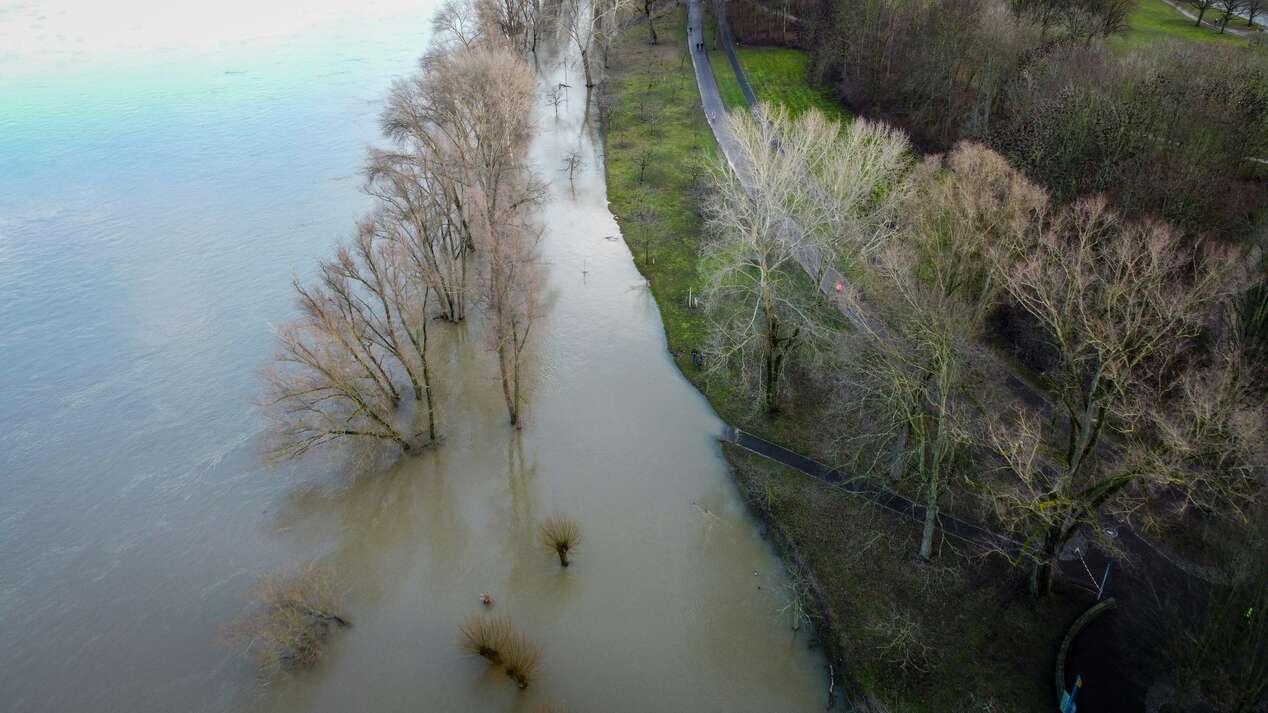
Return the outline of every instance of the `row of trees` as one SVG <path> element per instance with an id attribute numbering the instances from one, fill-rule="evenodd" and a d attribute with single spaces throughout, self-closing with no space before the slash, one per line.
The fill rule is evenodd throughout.
<path id="1" fill-rule="evenodd" d="M 522 54 L 529 45 L 521 18 L 524 7 L 481 2 L 471 6 L 449 4 L 436 18 L 438 45 L 421 60 L 420 72 L 393 85 L 379 122 L 388 147 L 370 150 L 365 168 L 366 190 L 375 199 L 373 209 L 331 259 L 319 261 L 315 280 L 294 282 L 301 316 L 279 327 L 277 357 L 267 373 L 268 393 L 265 403 L 276 424 L 275 454 L 293 458 L 329 442 L 349 440 L 391 444 L 406 453 L 440 438 L 436 374 L 429 351 L 432 321 L 464 322 L 473 304 L 480 308 L 486 345 L 496 353 L 509 419 L 517 427 L 521 422 L 523 362 L 532 327 L 540 314 L 540 279 L 534 209 L 546 192 L 527 164 L 527 150 L 534 131 L 535 75 Z"/>
<path id="2" fill-rule="evenodd" d="M 778 409 L 786 375 L 793 366 L 838 375 L 836 390 L 846 446 L 860 461 L 914 480 L 928 511 L 919 554 L 930 558 L 936 514 L 948 486 L 984 494 L 1002 527 L 1025 538 L 1025 549 L 1008 555 L 1031 564 L 1036 594 L 1049 591 L 1057 557 L 1077 530 L 1109 514 L 1152 525 L 1162 514 L 1198 510 L 1215 517 L 1244 518 L 1263 488 L 1268 438 L 1264 375 L 1243 348 L 1236 297 L 1246 278 L 1243 256 L 1185 240 L 1176 229 L 1155 220 L 1129 220 L 1098 197 L 1060 205 L 995 151 L 963 142 L 947 154 L 915 164 L 903 134 L 862 119 L 842 128 L 813 111 L 794 119 L 780 109 L 761 108 L 755 117 L 736 113 L 728 121 L 754 172 L 748 191 L 720 164 L 714 171 L 715 196 L 706 213 L 709 236 L 702 258 L 711 280 L 705 296 L 713 332 L 711 368 L 746 384 L 757 408 Z M 1023 312 L 1042 335 L 1052 366 L 1041 375 L 1056 405 L 1015 401 L 1000 385 L 998 362 L 977 344 L 987 316 L 1002 304 Z M 852 276 L 829 305 L 806 279 L 799 256 L 810 252 Z M 845 323 L 839 319 L 841 307 L 869 317 Z"/>
<path id="3" fill-rule="evenodd" d="M 1263 184 L 1253 177 L 1259 165 L 1246 159 L 1268 156 L 1268 55 L 1252 47 L 1160 43 L 1128 51 L 1112 51 L 1103 39 L 1124 29 L 1133 4 L 1130 0 L 939 0 L 922 4 L 898 0 L 869 0 L 859 3 L 823 3 L 803 42 L 813 49 L 815 74 L 855 110 L 904 126 L 920 146 L 941 151 L 961 140 L 974 140 L 1000 151 L 1061 203 L 1104 194 L 1128 217 L 1158 216 L 1195 236 L 1213 231 L 1227 238 L 1245 236 L 1255 227 Z"/>
<path id="4" fill-rule="evenodd" d="M 1255 27 L 1254 19 L 1263 13 L 1268 4 L 1265 0 L 1188 0 L 1187 4 L 1197 11 L 1195 26 L 1200 26 L 1207 11 L 1214 9 L 1218 15 L 1219 32 L 1223 34 L 1232 20 L 1245 12 L 1247 27 Z"/>

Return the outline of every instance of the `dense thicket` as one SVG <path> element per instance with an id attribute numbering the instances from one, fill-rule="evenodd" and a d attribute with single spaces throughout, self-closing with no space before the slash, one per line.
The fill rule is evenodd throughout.
<path id="1" fill-rule="evenodd" d="M 1095 194 L 1105 194 L 1128 217 L 1157 216 L 1179 226 L 1189 235 L 1212 234 L 1235 239 L 1254 230 L 1255 212 L 1264 195 L 1263 164 L 1246 159 L 1268 156 L 1268 53 L 1257 47 L 1164 45 L 1126 53 L 1109 51 L 1102 39 L 1122 29 L 1130 5 L 1119 0 L 864 0 L 849 3 L 825 1 L 802 43 L 814 51 L 817 79 L 835 89 L 843 101 L 862 114 L 885 118 L 907 128 L 916 144 L 938 151 L 962 139 L 978 140 L 998 150 L 1063 203 Z"/>

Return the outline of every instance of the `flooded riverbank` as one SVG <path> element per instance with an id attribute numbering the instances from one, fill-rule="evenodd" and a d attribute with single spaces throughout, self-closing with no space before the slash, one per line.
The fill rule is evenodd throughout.
<path id="1" fill-rule="evenodd" d="M 656 308 L 606 207 L 600 150 L 575 85 L 557 120 L 543 99 L 532 157 L 553 191 L 541 214 L 549 309 L 533 339 L 532 384 L 523 432 L 507 428 L 494 362 L 472 325 L 438 329 L 445 443 L 386 471 L 347 480 L 331 461 L 314 459 L 270 473 L 259 465 L 262 426 L 250 406 L 271 344 L 269 325 L 293 314 L 287 283 L 348 232 L 368 201 L 357 190 L 362 145 L 373 141 L 378 102 L 392 76 L 407 73 L 425 44 L 429 8 L 375 7 L 376 13 L 327 12 L 332 24 L 300 28 L 286 41 L 241 40 L 243 53 L 204 53 L 175 64 L 170 85 L 146 68 L 99 96 L 95 113 L 77 110 L 49 67 L 23 81 L 17 110 L 5 110 L 0 218 L 0 306 L 14 330 L 0 340 L 5 399 L 1 565 L 0 619 L 19 643 L 3 653 L 0 681 L 13 710 L 528 710 L 550 702 L 578 711 L 813 710 L 825 697 L 822 664 L 781 618 L 783 573 L 739 501 L 714 441 L 722 426 L 669 360 Z M 260 691 L 248 660 L 215 645 L 216 632 L 243 605 L 243 593 L 258 573 L 310 559 L 335 567 L 354 626 L 335 639 L 319 667 Z M 459 650 L 456 628 L 488 591 L 495 606 L 544 649 L 541 680 L 524 693 Z M 557 511 L 579 520 L 585 540 L 565 571 L 536 540 L 537 522 Z M 577 77 L 580 68 L 544 51 L 538 62 L 543 87 Z M 571 187 L 562 160 L 574 150 L 586 164 Z M 92 72 L 80 67 L 73 89 L 89 85 Z"/>

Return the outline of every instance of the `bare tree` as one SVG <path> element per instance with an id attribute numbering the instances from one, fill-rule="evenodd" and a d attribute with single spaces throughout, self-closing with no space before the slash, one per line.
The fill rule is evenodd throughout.
<path id="1" fill-rule="evenodd" d="M 659 220 L 659 213 L 651 201 L 649 193 L 644 192 L 639 194 L 636 200 L 637 207 L 631 217 L 633 221 L 638 227 L 637 233 L 639 245 L 642 249 L 642 260 L 645 267 L 650 266 L 650 251 L 653 235 L 653 231 Z"/>
<path id="2" fill-rule="evenodd" d="M 1247 16 L 1247 27 L 1255 27 L 1255 18 L 1264 12 L 1266 6 L 1268 6 L 1268 0 L 1244 0 L 1243 6 Z"/>
<path id="3" fill-rule="evenodd" d="M 637 184 L 641 185 L 644 180 L 646 169 L 653 163 L 655 156 L 654 150 L 651 146 L 647 146 L 635 156 L 634 160 L 638 170 Z"/>
<path id="4" fill-rule="evenodd" d="M 654 25 L 654 18 L 652 10 L 653 0 L 643 0 L 643 13 L 649 29 L 649 44 L 654 45 L 658 44 L 658 40 Z"/>
<path id="5" fill-rule="evenodd" d="M 757 191 L 771 200 L 793 221 L 794 229 L 805 234 L 801 239 L 813 254 L 802 258 L 818 264 L 818 278 L 841 257 L 861 262 L 897 233 L 900 214 L 911 185 L 907 175 L 912 164 L 910 147 L 904 134 L 883 124 L 856 120 L 845 127 L 813 109 L 795 118 L 784 108 L 762 103 L 755 112 L 756 121 L 766 126 L 771 145 L 744 151 Z"/>
<path id="6" fill-rule="evenodd" d="M 545 187 L 532 173 L 525 154 L 534 129 L 532 119 L 536 81 L 530 66 L 512 50 L 493 48 L 428 57 L 409 100 L 397 112 L 385 114 L 385 132 L 394 139 L 426 144 L 421 148 L 445 158 L 445 164 L 462 186 L 462 224 L 472 246 L 483 255 L 481 302 L 489 316 L 486 335 L 490 348 L 497 352 L 504 394 L 512 425 L 521 425 L 522 363 L 531 328 L 540 311 L 540 280 L 536 250 L 539 231 L 532 225 L 531 212 L 544 195 Z M 424 132 L 415 130 L 420 125 L 435 129 Z"/>
<path id="7" fill-rule="evenodd" d="M 521 405 L 522 401 L 524 357 L 533 326 L 541 314 L 541 278 L 536 253 L 537 235 L 525 226 L 513 231 L 503 227 L 487 249 L 489 265 L 484 292 L 485 307 L 489 317 L 486 336 L 489 346 L 497 355 L 504 398 L 511 425 L 517 428 L 522 427 Z"/>
<path id="8" fill-rule="evenodd" d="M 990 418 L 987 438 L 1014 476 L 993 491 L 997 514 L 1010 528 L 1031 538 L 1023 555 L 1033 561 L 1032 590 L 1041 595 L 1049 592 L 1058 555 L 1075 531 L 1086 522 L 1094 525 L 1106 507 L 1126 518 L 1168 487 L 1192 493 L 1226 492 L 1208 470 L 1164 466 L 1158 438 L 1165 433 L 1158 415 L 1174 392 L 1166 385 L 1202 330 L 1204 318 L 1223 293 L 1224 285 L 1212 262 L 1184 247 L 1177 233 L 1163 224 L 1125 222 L 1100 199 L 1089 199 L 1062 210 L 1037 239 L 999 247 L 992 252 L 997 277 L 1013 300 L 1042 325 L 1058 357 L 1058 367 L 1043 375 L 1064 407 L 1064 429 L 1045 430 L 1040 416 L 1020 406 L 1010 418 Z M 1106 430 L 1118 431 L 1124 442 L 1111 449 L 1101 443 Z M 1043 457 L 1051 445 L 1053 457 Z"/>
<path id="9" fill-rule="evenodd" d="M 467 306 L 469 262 L 473 240 L 465 212 L 467 187 L 461 184 L 443 157 L 430 152 L 399 153 L 371 150 L 366 171 L 367 178 L 366 191 L 378 199 L 379 206 L 374 225 L 382 237 L 399 245 L 415 280 L 430 287 L 435 293 L 442 318 L 453 323 L 465 319 Z"/>
<path id="10" fill-rule="evenodd" d="M 529 169 L 524 155 L 534 128 L 531 119 L 535 81 L 530 68 L 513 50 L 480 47 L 472 50 L 443 52 L 427 56 L 420 74 L 394 84 L 380 122 L 385 135 L 396 143 L 398 152 L 372 155 L 370 172 L 372 192 L 389 203 L 413 248 L 419 273 L 435 286 L 446 318 L 460 321 L 465 315 L 469 253 L 485 244 L 503 224 L 516 224 L 519 213 L 532 208 L 545 190 Z"/>
<path id="11" fill-rule="evenodd" d="M 469 0 L 447 0 L 433 16 L 432 23 L 434 42 L 439 46 L 453 43 L 464 49 L 470 49 L 478 45 L 484 38 L 484 28 L 477 10 Z"/>
<path id="12" fill-rule="evenodd" d="M 870 322 L 862 322 L 863 344 L 844 344 L 840 351 L 847 355 L 846 388 L 842 401 L 868 426 L 849 437 L 865 450 L 874 443 L 878 461 L 883 453 L 892 453 L 891 476 L 910 475 L 921 493 L 926 516 L 918 555 L 925 560 L 931 559 L 941 496 L 966 458 L 972 442 L 964 413 L 974 321 L 970 316 L 971 308 L 946 291 L 940 279 L 932 284 L 922 281 L 919 268 L 934 264 L 916 263 L 919 252 L 894 246 L 882 252 L 877 261 L 877 273 L 898 297 L 888 330 L 873 329 Z"/>
<path id="13" fill-rule="evenodd" d="M 608 52 L 611 42 L 619 31 L 621 23 L 632 4 L 633 0 L 565 0 L 561 17 L 564 22 L 564 29 L 575 45 L 581 57 L 586 87 L 590 89 L 597 85 L 601 78 L 596 71 L 594 55 L 597 51 L 602 59 L 602 67 L 606 68 Z"/>
<path id="14" fill-rule="evenodd" d="M 335 260 L 321 262 L 319 272 L 325 293 L 349 323 L 357 325 L 368 352 L 382 354 L 407 374 L 417 407 L 426 410 L 429 440 L 435 441 L 437 434 L 431 373 L 427 358 L 429 310 L 431 287 L 428 281 L 415 278 L 409 268 L 417 264 L 416 258 L 407 255 L 414 242 L 401 239 L 399 226 L 370 218 L 361 224 L 351 247 L 339 245 Z"/>
<path id="15" fill-rule="evenodd" d="M 1097 37 L 1106 37 L 1126 29 L 1128 19 L 1135 7 L 1135 0 L 1010 0 L 1009 4 L 1014 13 L 1040 29 L 1041 36 L 1046 38 L 1055 34 L 1054 39 L 1069 39 L 1088 42 Z"/>
<path id="16" fill-rule="evenodd" d="M 1215 5 L 1216 9 L 1220 12 L 1219 29 L 1220 34 L 1224 33 L 1229 23 L 1244 6 L 1244 0 L 1216 0 Z"/>
<path id="17" fill-rule="evenodd" d="M 1195 22 L 1195 26 L 1200 26 L 1206 11 L 1216 5 L 1217 0 L 1187 0 L 1187 4 L 1193 7 L 1198 13 Z"/>
<path id="18" fill-rule="evenodd" d="M 272 675 L 286 670 L 312 667 L 320 659 L 332 630 L 352 626 L 341 613 L 340 594 L 335 587 L 332 572 L 310 564 L 291 576 L 272 574 L 263 576 L 253 589 L 251 607 L 228 625 L 223 633 L 227 642 L 252 653 L 262 673 Z"/>
<path id="19" fill-rule="evenodd" d="M 546 94 L 546 103 L 553 107 L 556 119 L 558 119 L 558 108 L 565 100 L 562 85 L 557 84 L 547 89 Z"/>
<path id="20" fill-rule="evenodd" d="M 273 366 L 265 372 L 268 390 L 263 404 L 274 422 L 275 440 L 271 453 L 278 457 L 298 457 L 323 444 L 345 440 L 389 442 L 408 453 L 412 448 L 410 434 L 401 428 L 396 408 L 400 400 L 381 358 L 371 347 L 364 325 L 342 313 L 336 299 L 319 286 L 306 287 L 295 282 L 304 316 L 278 329 L 278 347 Z"/>
<path id="21" fill-rule="evenodd" d="M 710 321 L 710 341 L 707 347 L 712 373 L 733 373 L 745 384 L 755 401 L 768 412 L 777 412 L 788 362 L 799 353 L 812 356 L 828 331 L 813 286 L 806 284 L 797 257 L 809 245 L 812 235 L 789 234 L 785 209 L 792 193 L 800 190 L 799 182 L 759 179 L 747 187 L 721 159 L 710 171 L 714 194 L 704 208 L 708 233 L 702 248 L 701 263 L 707 282 L 702 295 Z M 764 166 L 775 164 L 779 137 L 769 123 L 738 112 L 726 120 L 749 164 Z"/>
<path id="22" fill-rule="evenodd" d="M 413 433 L 402 429 L 401 397 L 393 378 L 403 372 L 412 386 L 415 408 L 409 419 L 426 418 L 428 441 L 437 440 L 437 424 L 432 387 L 433 378 L 427 359 L 427 331 L 431 286 L 412 274 L 406 246 L 391 228 L 371 219 L 360 224 L 351 246 L 340 245 L 334 259 L 319 263 L 318 283 L 307 286 L 294 282 L 303 316 L 279 329 L 276 362 L 266 373 L 269 391 L 265 404 L 275 423 L 274 455 L 295 458 L 321 445 L 340 440 L 391 442 L 407 453 L 416 445 Z"/>
<path id="23" fill-rule="evenodd" d="M 916 174 L 901 230 L 872 260 L 876 280 L 869 280 L 875 309 L 884 315 L 884 329 L 864 320 L 857 328 L 863 344 L 845 344 L 845 393 L 842 400 L 860 425 L 847 440 L 857 442 L 859 452 L 873 452 L 872 466 L 882 462 L 883 454 L 891 454 L 890 477 L 911 476 L 924 497 L 925 519 L 919 555 L 926 560 L 932 556 L 933 537 L 942 493 L 968 463 L 974 445 L 972 405 L 980 388 L 973 366 L 973 342 L 998 294 L 985 259 L 989 247 L 1003 241 L 1021 241 L 1034 232 L 1046 206 L 1046 197 L 996 154 L 978 145 L 960 144 L 950 155 L 927 160 Z M 856 301 L 858 291 L 845 291 L 840 299 Z"/>
<path id="24" fill-rule="evenodd" d="M 564 166 L 562 170 L 568 174 L 571 188 L 575 191 L 575 177 L 576 173 L 584 168 L 585 164 L 579 151 L 574 150 L 568 153 L 563 160 Z"/>

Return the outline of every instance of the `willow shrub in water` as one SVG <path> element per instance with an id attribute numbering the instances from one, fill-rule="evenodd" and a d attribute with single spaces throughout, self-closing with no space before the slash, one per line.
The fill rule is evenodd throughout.
<path id="1" fill-rule="evenodd" d="M 520 689 L 526 689 L 535 678 L 540 666 L 540 649 L 526 638 L 522 633 L 512 630 L 507 637 L 503 646 L 501 659 L 506 675 L 514 681 Z"/>
<path id="2" fill-rule="evenodd" d="M 485 617 L 475 613 L 460 626 L 461 646 L 470 653 L 479 656 L 496 665 L 501 663 L 503 649 L 513 632 L 513 627 L 505 617 Z"/>
<path id="3" fill-rule="evenodd" d="M 311 565 L 290 576 L 271 574 L 262 577 L 253 590 L 251 607 L 231 623 L 224 632 L 226 642 L 242 646 L 253 652 L 262 674 L 271 675 L 287 670 L 305 669 L 314 666 L 321 657 L 332 630 L 352 626 L 340 613 L 340 596 L 334 585 L 334 576 L 329 570 Z"/>
<path id="4" fill-rule="evenodd" d="M 579 544 L 581 538 L 580 527 L 576 521 L 566 516 L 557 515 L 548 518 L 543 522 L 540 529 L 542 541 L 558 555 L 562 567 L 568 567 L 570 563 L 568 557 L 569 553 Z"/>

